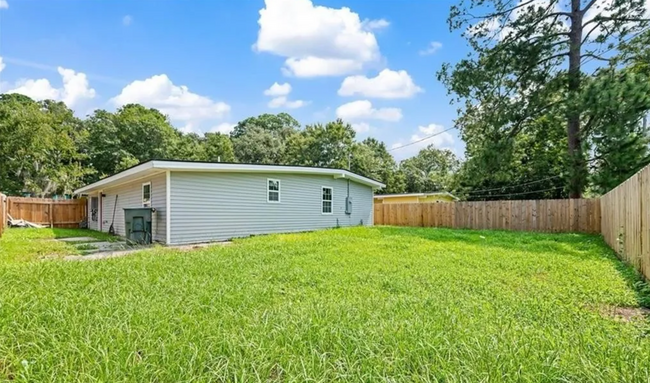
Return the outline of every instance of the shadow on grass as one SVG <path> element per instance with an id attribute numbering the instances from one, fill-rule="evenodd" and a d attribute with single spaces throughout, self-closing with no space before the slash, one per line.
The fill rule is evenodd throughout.
<path id="1" fill-rule="evenodd" d="M 605 260 L 611 263 L 627 284 L 635 293 L 638 304 L 642 307 L 650 308 L 650 286 L 636 269 L 618 258 L 616 254 L 604 241 L 600 235 L 590 234 L 517 232 L 513 231 L 495 230 L 450 229 L 442 228 L 424 228 L 379 226 L 375 227 L 384 236 L 412 236 L 422 240 L 433 241 L 437 243 L 454 243 L 461 242 L 479 247 L 495 249 L 501 251 L 511 251 L 516 248 L 517 250 L 540 254 L 559 253 L 585 260 Z M 602 251 L 592 251 L 598 249 Z"/>

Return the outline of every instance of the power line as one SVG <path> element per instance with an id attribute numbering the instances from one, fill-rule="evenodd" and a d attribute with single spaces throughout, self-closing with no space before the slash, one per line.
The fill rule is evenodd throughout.
<path id="1" fill-rule="evenodd" d="M 474 198 L 481 198 L 502 197 L 518 195 L 521 195 L 539 193 L 543 192 L 556 190 L 565 188 L 563 187 L 565 186 L 559 186 L 561 187 L 557 187 L 546 189 L 538 190 L 525 192 L 513 193 L 501 194 L 489 195 L 473 196 L 470 197 Z"/>
<path id="2" fill-rule="evenodd" d="M 529 185 L 561 177 L 561 175 L 555 175 L 557 176 L 546 177 L 548 178 L 541 179 L 534 181 L 527 182 L 525 183 L 512 185 L 495 188 L 489 189 L 475 190 L 467 192 L 465 193 L 470 194 L 484 192 L 499 190 L 516 187 Z"/>
<path id="3" fill-rule="evenodd" d="M 440 132 L 435 133 L 418 140 L 396 147 L 390 149 L 389 152 L 392 151 L 406 147 L 429 139 L 439 135 L 453 129 L 455 129 L 455 127 L 451 127 Z"/>

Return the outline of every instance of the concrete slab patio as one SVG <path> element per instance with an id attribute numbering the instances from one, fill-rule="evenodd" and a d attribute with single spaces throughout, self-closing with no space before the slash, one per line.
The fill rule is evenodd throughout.
<path id="1" fill-rule="evenodd" d="M 125 256 L 140 251 L 152 248 L 152 245 L 130 245 L 124 241 L 112 242 L 89 242 L 85 243 L 74 241 L 78 248 L 82 247 L 83 255 L 72 255 L 64 257 L 63 260 L 74 261 L 87 261 L 113 258 Z M 211 246 L 227 246 L 233 242 L 228 241 L 220 242 L 189 245 L 167 246 L 166 249 L 174 249 L 182 251 L 190 251 L 200 249 Z"/>
<path id="2" fill-rule="evenodd" d="M 99 241 L 95 238 L 91 237 L 73 237 L 69 238 L 63 238 L 55 239 L 62 242 L 74 243 L 78 242 L 82 243 L 95 242 Z"/>

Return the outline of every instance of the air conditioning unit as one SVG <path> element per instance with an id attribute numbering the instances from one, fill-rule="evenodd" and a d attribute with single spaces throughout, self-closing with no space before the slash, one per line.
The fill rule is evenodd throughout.
<path id="1" fill-rule="evenodd" d="M 142 244 L 152 244 L 152 219 L 155 209 L 151 208 L 124 208 L 125 230 L 127 241 Z"/>

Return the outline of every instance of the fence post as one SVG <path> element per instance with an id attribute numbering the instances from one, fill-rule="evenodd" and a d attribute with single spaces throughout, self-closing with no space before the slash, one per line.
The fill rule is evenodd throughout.
<path id="1" fill-rule="evenodd" d="M 50 224 L 50 228 L 53 228 L 54 226 L 54 219 L 53 214 L 54 216 L 53 207 L 53 202 L 51 201 L 49 205 L 49 214 Z"/>

